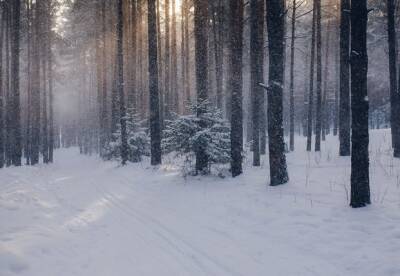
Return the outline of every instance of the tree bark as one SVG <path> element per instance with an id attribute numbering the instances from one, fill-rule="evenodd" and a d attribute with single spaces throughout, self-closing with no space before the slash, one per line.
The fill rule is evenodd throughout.
<path id="1" fill-rule="evenodd" d="M 292 9 L 291 30 L 291 47 L 290 68 L 290 140 L 289 142 L 291 151 L 294 151 L 294 136 L 295 128 L 294 123 L 295 125 L 294 118 L 295 114 L 294 97 L 294 70 L 295 48 L 295 44 L 296 22 L 296 0 L 293 0 L 292 5 Z"/>
<path id="2" fill-rule="evenodd" d="M 195 46 L 196 77 L 197 101 L 198 108 L 197 111 L 197 116 L 200 117 L 205 113 L 205 104 L 208 99 L 208 36 L 207 32 L 208 12 L 208 0 L 194 0 L 194 24 Z M 207 173 L 208 167 L 208 157 L 206 151 L 206 145 L 200 145 L 196 152 L 196 169 L 197 173 Z M 200 128 L 203 124 L 200 119 Z"/>
<path id="3" fill-rule="evenodd" d="M 229 23 L 230 29 L 229 52 L 230 56 L 229 61 L 229 75 L 228 90 L 232 92 L 231 99 L 231 171 L 233 178 L 241 174 L 242 174 L 242 167 L 243 135 L 243 121 L 242 98 L 242 82 L 243 78 L 242 73 L 243 39 L 243 0 L 230 0 L 230 6 L 231 14 Z"/>
<path id="4" fill-rule="evenodd" d="M 307 130 L 307 151 L 311 151 L 312 149 L 312 139 L 313 123 L 313 119 L 314 85 L 314 77 L 315 55 L 316 33 L 317 10 L 317 0 L 313 0 L 312 33 L 311 49 L 310 66 L 310 75 L 309 80 L 310 84 L 309 88 L 308 107 Z"/>
<path id="5" fill-rule="evenodd" d="M 322 121 L 322 46 L 321 23 L 321 0 L 313 0 L 316 1 L 316 12 L 317 16 L 316 23 L 316 34 L 317 66 L 317 83 L 316 92 L 317 96 L 316 111 L 316 130 L 315 149 L 316 153 L 321 150 L 321 143 Z"/>
<path id="6" fill-rule="evenodd" d="M 158 64 L 157 41 L 157 24 L 156 5 L 155 0 L 148 0 L 148 46 L 149 74 L 150 102 L 150 126 L 151 148 L 151 165 L 157 165 L 161 164 L 161 135 L 160 112 L 159 102 L 158 79 Z"/>
<path id="7" fill-rule="evenodd" d="M 391 130 L 392 138 L 392 144 L 394 151 L 394 157 L 400 157 L 400 127 L 399 96 L 397 84 L 397 56 L 396 41 L 395 18 L 395 0 L 387 0 L 388 32 L 389 59 L 390 90 L 390 104 L 391 102 L 390 113 Z"/>
<path id="8" fill-rule="evenodd" d="M 253 166 L 260 166 L 260 132 L 261 112 L 260 112 L 264 90 L 259 84 L 264 82 L 263 77 L 264 72 L 263 68 L 264 60 L 264 9 L 264 0 L 251 0 L 250 5 L 250 18 L 251 22 L 250 33 L 250 45 L 251 77 L 252 109 L 252 115 L 253 125 L 252 133 L 253 143 Z"/>
<path id="9" fill-rule="evenodd" d="M 368 19 L 367 0 L 352 1 L 351 8 L 351 24 L 352 28 L 351 33 L 351 97 L 352 121 L 352 131 L 351 136 L 352 144 L 351 167 L 351 201 L 350 205 L 354 208 L 363 207 L 371 203 L 370 199 L 369 176 L 369 157 L 368 148 L 369 144 L 368 121 L 368 111 L 369 107 L 367 89 L 368 58 L 367 49 L 367 23 Z"/>
<path id="10" fill-rule="evenodd" d="M 270 185 L 274 186 L 287 183 L 289 179 L 287 171 L 286 157 L 284 152 L 283 113 L 283 95 L 284 73 L 284 67 L 285 35 L 285 5 L 284 0 L 266 0 L 267 8 L 268 46 L 269 44 L 269 75 L 268 108 L 268 123 L 269 145 L 270 181 Z"/>
<path id="11" fill-rule="evenodd" d="M 119 97 L 120 118 L 121 136 L 121 155 L 122 165 L 125 165 L 128 160 L 128 145 L 127 141 L 126 118 L 126 109 L 124 97 L 124 88 L 123 49 L 123 15 L 122 0 L 118 0 L 117 5 L 117 61 L 116 59 L 117 65 L 117 89 Z"/>
<path id="12" fill-rule="evenodd" d="M 350 36 L 350 0 L 341 0 L 341 12 L 340 35 L 340 86 L 339 129 L 339 135 L 340 147 L 339 152 L 340 156 L 350 156 L 350 130 L 351 126 L 350 119 L 351 121 L 350 108 L 350 66 L 349 62 Z"/>

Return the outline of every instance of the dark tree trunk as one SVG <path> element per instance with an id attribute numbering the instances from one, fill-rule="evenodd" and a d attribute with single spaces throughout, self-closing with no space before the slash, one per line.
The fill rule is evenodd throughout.
<path id="1" fill-rule="evenodd" d="M 107 56 L 107 52 L 106 43 L 107 39 L 106 34 L 107 31 L 106 26 L 106 0 L 102 0 L 101 5 L 101 38 L 103 45 L 102 44 L 101 63 L 102 66 L 101 71 L 101 81 L 102 79 L 101 88 L 101 97 L 100 116 L 100 137 L 99 141 L 100 145 L 100 153 L 103 158 L 104 156 L 104 149 L 108 141 L 108 135 L 107 112 Z"/>
<path id="2" fill-rule="evenodd" d="M 185 27 L 184 31 L 185 41 L 185 46 L 186 44 L 185 51 L 185 56 L 184 60 L 185 66 L 185 78 L 186 76 L 185 83 L 185 92 L 187 104 L 191 102 L 191 97 L 190 80 L 191 76 L 190 71 L 190 50 L 189 29 L 189 17 L 190 9 L 189 0 L 184 0 L 185 6 L 185 11 L 184 15 Z"/>
<path id="3" fill-rule="evenodd" d="M 46 28 L 47 32 L 47 56 L 48 78 L 48 85 L 49 103 L 48 110 L 49 108 L 48 129 L 48 162 L 53 162 L 54 144 L 54 106 L 53 83 L 53 68 L 52 45 L 52 33 L 51 22 L 52 24 L 51 17 L 51 2 L 48 3 L 47 11 L 48 15 L 47 16 L 47 24 Z"/>
<path id="4" fill-rule="evenodd" d="M 283 96 L 284 70 L 285 32 L 285 5 L 284 0 L 266 0 L 267 8 L 268 46 L 269 44 L 269 75 L 268 108 L 268 123 L 269 145 L 270 181 L 270 185 L 274 186 L 286 183 L 289 179 L 287 171 L 286 157 L 284 152 L 283 113 Z"/>
<path id="5" fill-rule="evenodd" d="M 3 43 L 5 31 L 6 23 L 6 13 L 4 8 L 4 4 L 2 2 L 1 7 L 2 7 L 1 14 L 0 40 L 0 168 L 3 168 L 5 164 L 5 146 L 4 141 L 5 143 L 4 128 L 4 96 L 3 75 Z"/>
<path id="6" fill-rule="evenodd" d="M 120 148 L 121 153 L 122 165 L 125 165 L 128 159 L 128 145 L 127 141 L 126 118 L 126 110 L 124 96 L 124 84 L 123 61 L 123 11 L 122 4 L 123 0 L 118 0 L 117 7 L 117 61 L 116 59 L 117 67 L 117 88 L 119 99 L 120 116 L 121 138 L 121 150 Z"/>
<path id="7" fill-rule="evenodd" d="M 369 157 L 368 148 L 369 144 L 368 121 L 368 113 L 369 105 L 368 101 L 367 84 L 368 63 L 367 44 L 367 23 L 368 19 L 367 0 L 352 1 L 351 8 L 351 24 L 352 28 L 351 33 L 351 95 L 352 121 L 352 132 L 351 179 L 351 201 L 350 205 L 354 208 L 363 207 L 370 203 L 369 172 Z"/>
<path id="8" fill-rule="evenodd" d="M 396 41 L 395 18 L 395 0 L 387 0 L 388 32 L 389 58 L 390 87 L 390 100 L 391 106 L 390 110 L 392 142 L 392 145 L 394 149 L 394 157 L 400 157 L 400 123 L 399 100 L 399 96 L 397 84 L 397 56 Z"/>
<path id="9" fill-rule="evenodd" d="M 216 88 L 216 104 L 219 109 L 222 109 L 223 91 L 223 43 L 220 31 L 222 22 L 222 17 L 221 10 L 222 0 L 217 0 L 219 1 L 214 1 L 213 6 L 212 18 L 213 20 L 213 31 L 214 53 L 215 66 Z"/>
<path id="10" fill-rule="evenodd" d="M 339 152 L 340 156 L 350 156 L 350 125 L 351 127 L 350 119 L 350 66 L 349 62 L 350 46 L 350 0 L 341 0 L 341 12 L 340 35 L 340 87 L 339 130 L 339 134 L 340 148 Z"/>
<path id="11" fill-rule="evenodd" d="M 172 11 L 171 34 L 171 67 L 170 71 L 171 75 L 171 108 L 175 113 L 179 114 L 180 110 L 179 105 L 180 105 L 179 96 L 178 78 L 177 59 L 177 33 L 176 10 L 176 1 L 172 0 L 171 7 Z"/>
<path id="12" fill-rule="evenodd" d="M 171 106 L 171 92 L 170 88 L 171 74 L 171 70 L 170 66 L 171 62 L 170 43 L 170 0 L 165 0 L 165 4 L 164 8 L 165 14 L 165 49 L 164 64 L 165 68 L 164 70 L 165 74 L 164 83 L 164 118 L 170 118 Z"/>
<path id="13" fill-rule="evenodd" d="M 335 98 L 334 115 L 333 132 L 334 136 L 338 136 L 339 126 L 339 100 L 340 80 L 340 50 L 338 46 L 338 44 L 335 44 L 335 93 Z M 335 38 L 338 38 L 338 34 L 339 33 L 335 34 Z M 335 27 L 336 29 L 336 24 Z"/>
<path id="14" fill-rule="evenodd" d="M 321 143 L 322 121 L 322 48 L 321 25 L 321 0 L 313 0 L 317 2 L 316 3 L 316 11 L 317 15 L 316 24 L 316 34 L 317 66 L 317 83 L 316 92 L 317 96 L 316 111 L 316 130 L 315 151 L 321 151 Z"/>
<path id="15" fill-rule="evenodd" d="M 197 115 L 200 118 L 205 111 L 205 103 L 208 99 L 208 36 L 207 32 L 208 12 L 208 0 L 194 0 L 194 24 L 195 46 L 196 77 L 197 101 L 198 106 Z M 199 173 L 206 173 L 208 168 L 208 157 L 206 153 L 206 145 L 200 145 L 196 152 L 196 171 Z"/>
<path id="16" fill-rule="evenodd" d="M 150 125 L 151 147 L 151 165 L 157 165 L 161 164 L 161 135 L 160 112 L 159 102 L 158 79 L 158 64 L 157 41 L 157 24 L 156 5 L 155 0 L 148 0 L 148 40 L 149 77 L 150 99 Z"/>
<path id="17" fill-rule="evenodd" d="M 231 13 L 229 24 L 230 28 L 229 55 L 230 53 L 229 64 L 229 75 L 228 90 L 232 92 L 231 99 L 231 173 L 234 178 L 242 173 L 242 162 L 243 140 L 243 121 L 242 98 L 242 66 L 243 44 L 243 0 L 230 0 L 230 7 Z"/>
<path id="18" fill-rule="evenodd" d="M 291 151 L 294 151 L 294 136 L 295 128 L 294 124 L 295 124 L 294 120 L 295 112 L 294 107 L 295 109 L 294 102 L 294 70 L 295 48 L 295 43 L 296 21 L 296 0 L 293 0 L 292 5 L 292 9 L 291 30 L 291 47 L 290 68 L 290 140 L 289 142 Z"/>
<path id="19" fill-rule="evenodd" d="M 310 64 L 310 73 L 309 82 L 310 82 L 308 102 L 308 107 L 307 130 L 307 151 L 311 151 L 312 149 L 312 137 L 313 123 L 313 119 L 314 85 L 314 76 L 315 56 L 316 32 L 317 10 L 317 0 L 314 0 L 313 4 L 313 8 L 312 31 L 311 51 Z"/>
<path id="20" fill-rule="evenodd" d="M 260 132 L 261 112 L 260 112 L 264 90 L 258 83 L 263 83 L 263 76 L 264 72 L 263 68 L 264 60 L 264 8 L 264 0 L 251 0 L 250 5 L 250 18 L 251 22 L 250 35 L 250 42 L 251 78 L 252 108 L 252 113 L 253 127 L 252 131 L 253 145 L 253 166 L 260 166 Z"/>
<path id="21" fill-rule="evenodd" d="M 40 99 L 40 43 L 40 28 L 41 24 L 40 19 L 41 13 L 40 6 L 40 2 L 37 1 L 35 7 L 35 14 L 33 35 L 34 33 L 33 42 L 33 48 L 32 55 L 33 53 L 32 68 L 32 112 L 31 143 L 31 165 L 35 165 L 39 162 L 40 144 L 40 110 L 41 106 Z"/>
<path id="22" fill-rule="evenodd" d="M 12 38 L 11 59 L 11 72 L 12 80 L 11 84 L 12 102 L 12 125 L 13 141 L 10 141 L 13 143 L 12 160 L 12 164 L 16 166 L 21 166 L 22 150 L 22 138 L 20 116 L 20 104 L 19 77 L 20 65 L 19 61 L 20 47 L 20 21 L 21 7 L 20 0 L 12 1 L 12 6 L 13 10 L 12 15 L 12 22 L 11 26 L 12 30 Z"/>
<path id="23" fill-rule="evenodd" d="M 328 92 L 329 84 L 329 65 L 330 65 L 329 61 L 330 39 L 330 19 L 329 21 L 326 30 L 325 56 L 324 75 L 324 82 L 323 80 L 324 87 L 323 91 L 322 110 L 321 114 L 322 118 L 322 141 L 326 141 L 326 136 L 329 132 L 330 126 L 329 117 L 329 111 L 328 96 L 329 90 Z"/>

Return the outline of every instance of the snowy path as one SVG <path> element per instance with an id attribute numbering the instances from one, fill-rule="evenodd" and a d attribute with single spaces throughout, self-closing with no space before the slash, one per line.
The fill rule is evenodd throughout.
<path id="1" fill-rule="evenodd" d="M 80 156 L 75 149 L 61 150 L 56 153 L 56 164 L 47 166 L 0 169 L 0 275 L 66 276 L 183 275 L 252 275 L 400 275 L 400 161 L 391 159 L 388 149 L 388 131 L 372 132 L 371 158 L 372 206 L 358 210 L 348 209 L 349 175 L 349 159 L 336 157 L 336 145 L 333 141 L 319 154 L 308 155 L 302 150 L 288 155 L 291 183 L 285 186 L 272 188 L 267 186 L 268 167 L 265 163 L 262 168 L 247 168 L 244 175 L 234 180 L 211 177 L 184 180 L 174 168 L 166 165 L 160 170 L 151 169 L 144 163 L 121 168 L 112 162 L 103 162 L 93 157 Z M 300 140 L 296 147 L 304 149 L 304 141 Z"/>

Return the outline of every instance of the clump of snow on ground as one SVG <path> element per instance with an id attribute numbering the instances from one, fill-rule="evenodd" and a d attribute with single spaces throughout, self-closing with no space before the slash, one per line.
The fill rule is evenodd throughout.
<path id="1" fill-rule="evenodd" d="M 400 160 L 391 158 L 390 131 L 371 131 L 371 182 L 372 206 L 360 209 L 349 209 L 350 176 L 350 159 L 338 157 L 337 137 L 329 137 L 322 149 L 322 153 L 306 153 L 304 139 L 297 136 L 296 151 L 287 155 L 291 183 L 278 187 L 269 187 L 267 159 L 260 168 L 251 168 L 251 160 L 247 160 L 245 174 L 237 178 L 200 177 L 182 178 L 179 169 L 172 164 L 167 164 L 158 169 L 150 168 L 147 161 L 122 167 L 113 162 L 104 162 L 95 157 L 80 156 L 76 149 L 60 150 L 56 152 L 56 163 L 48 166 L 42 165 L 31 167 L 0 169 L 0 275 L 58 276 L 171 275 L 245 275 L 400 275 Z"/>

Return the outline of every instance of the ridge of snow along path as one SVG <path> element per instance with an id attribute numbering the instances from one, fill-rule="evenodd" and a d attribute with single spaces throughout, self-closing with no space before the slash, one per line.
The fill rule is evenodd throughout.
<path id="1" fill-rule="evenodd" d="M 0 275 L 59 276 L 114 276 L 137 275 L 171 276 L 186 275 L 248 276 L 267 275 L 400 275 L 400 161 L 391 158 L 389 130 L 371 131 L 371 188 L 373 204 L 368 208 L 354 209 L 348 208 L 350 159 L 337 157 L 337 139 L 330 137 L 320 153 L 306 153 L 303 138 L 297 137 L 296 152 L 287 155 L 291 182 L 281 187 L 267 187 L 268 165 L 265 161 L 261 168 L 251 168 L 248 163 L 244 174 L 236 179 L 208 177 L 182 179 L 179 170 L 170 165 L 165 165 L 159 169 L 151 169 L 146 162 L 120 167 L 114 162 L 104 162 L 94 157 L 80 156 L 76 149 L 64 149 L 56 152 L 55 165 L 0 169 Z"/>

